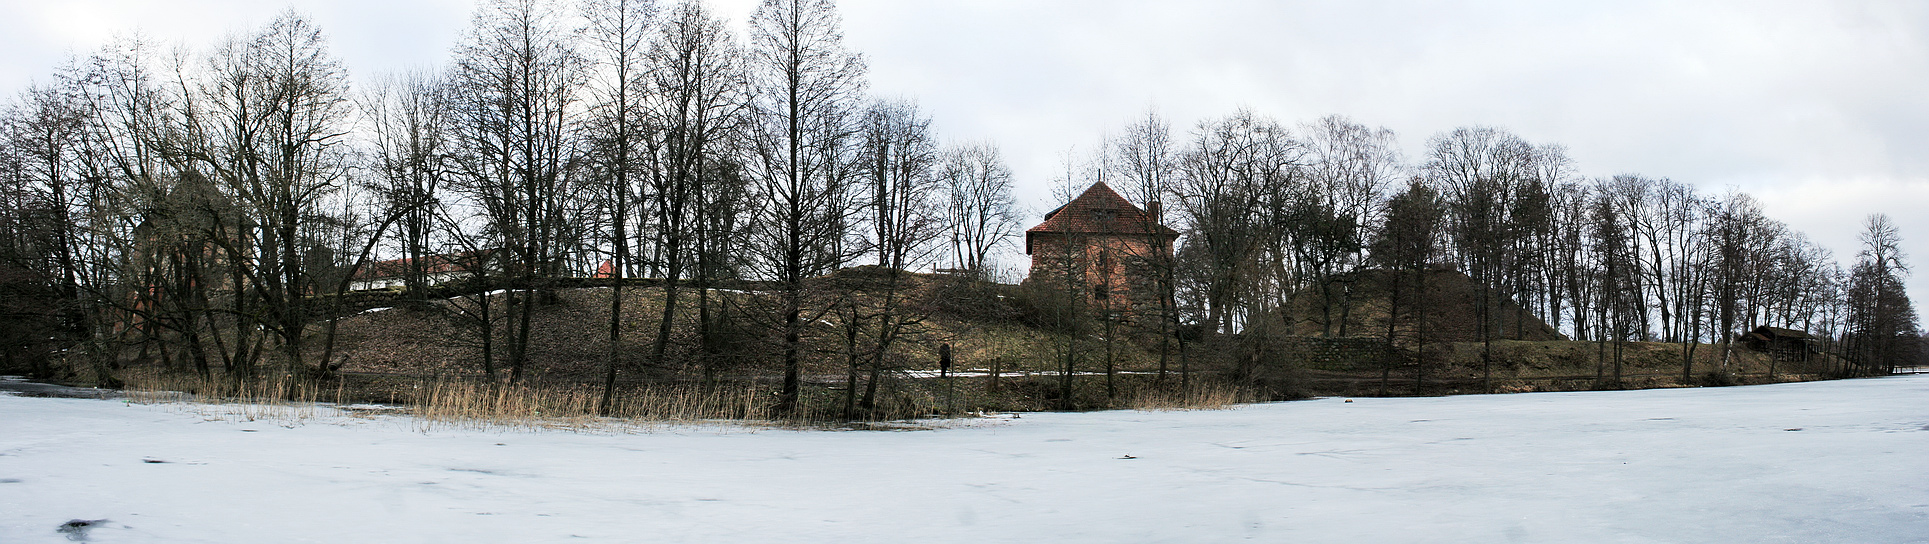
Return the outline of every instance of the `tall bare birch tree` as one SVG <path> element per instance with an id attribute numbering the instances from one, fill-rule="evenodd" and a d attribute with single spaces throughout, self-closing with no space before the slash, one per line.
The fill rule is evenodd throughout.
<path id="1" fill-rule="evenodd" d="M 866 211 L 861 218 L 869 228 L 867 244 L 883 276 L 881 284 L 870 288 L 873 308 L 868 318 L 876 323 L 868 352 L 869 371 L 861 406 L 867 410 L 875 408 L 879 382 L 892 347 L 922 322 L 922 314 L 906 307 L 907 269 L 928 267 L 942 247 L 935 243 L 941 224 L 938 184 L 935 170 L 939 152 L 930 130 L 930 119 L 921 113 L 915 103 L 902 100 L 876 100 L 862 113 L 859 130 L 859 163 L 866 187 L 862 190 Z M 853 311 L 851 318 L 865 317 Z M 847 376 L 847 385 L 856 385 Z M 850 404 L 847 392 L 847 413 Z"/>
<path id="2" fill-rule="evenodd" d="M 838 14 L 829 0 L 765 0 L 751 17 L 749 64 L 757 124 L 753 138 L 755 158 L 750 165 L 758 186 L 755 198 L 763 203 L 753 230 L 758 242 L 752 247 L 766 276 L 776 282 L 781 326 L 783 379 L 777 406 L 779 413 L 795 413 L 799 392 L 805 317 L 806 279 L 829 271 L 852 257 L 845 246 L 846 228 L 852 215 L 850 177 L 841 163 L 851 134 L 850 117 L 864 89 L 864 64 L 860 56 L 844 49 Z"/>
<path id="3" fill-rule="evenodd" d="M 1127 227 L 1156 241 L 1146 246 L 1147 254 L 1131 256 L 1153 277 L 1148 278 L 1156 299 L 1150 307 L 1141 309 L 1155 325 L 1149 328 L 1158 339 L 1159 360 L 1156 381 L 1164 385 L 1170 365 L 1173 337 L 1178 321 L 1174 300 L 1176 286 L 1173 248 L 1160 234 L 1166 223 L 1163 203 L 1172 193 L 1178 170 L 1178 151 L 1172 138 L 1169 123 L 1155 111 L 1148 111 L 1144 117 L 1128 126 L 1113 144 L 1127 199 L 1135 202 L 1146 211 L 1140 224 Z"/>
<path id="4" fill-rule="evenodd" d="M 371 153 L 370 165 L 375 172 L 370 184 L 388 213 L 401 213 L 395 235 L 397 252 L 405 261 L 402 273 L 407 291 L 417 297 L 426 296 L 431 255 L 436 255 L 433 237 L 439 226 L 436 220 L 450 143 L 446 129 L 448 120 L 447 89 L 441 80 L 426 72 L 407 72 L 378 79 L 362 98 L 362 111 Z"/>
<path id="5" fill-rule="evenodd" d="M 471 199 L 500 250 L 499 260 L 512 285 L 506 296 L 509 325 L 505 340 L 511 382 L 523 377 L 530 347 L 533 306 L 539 293 L 548 293 L 550 279 L 560 275 L 569 231 L 570 162 L 578 142 L 573 113 L 584 76 L 583 61 L 576 50 L 575 35 L 561 17 L 568 12 L 555 2 L 542 0 L 493 0 L 479 8 L 460 48 L 451 74 L 453 114 L 451 126 L 456 137 L 455 163 L 461 190 Z"/>
<path id="6" fill-rule="evenodd" d="M 610 256 L 607 274 L 611 280 L 604 371 L 604 388 L 600 411 L 609 413 L 622 350 L 622 327 L 625 274 L 630 265 L 632 199 L 638 182 L 647 177 L 637 148 L 647 140 L 643 109 L 648 99 L 647 31 L 654 13 L 654 4 L 647 0 L 586 0 L 582 6 L 588 25 L 584 34 L 597 77 L 592 78 L 593 135 L 589 162 L 595 165 L 594 185 L 602 197 L 607 216 L 607 238 Z M 667 314 L 662 327 L 670 327 Z"/>
<path id="7" fill-rule="evenodd" d="M 733 164 L 748 108 L 741 48 L 725 27 L 701 2 L 689 1 L 673 9 L 663 21 L 648 54 L 650 100 L 649 118 L 660 134 L 660 174 L 654 177 L 654 222 L 663 240 L 664 298 L 657 335 L 652 345 L 652 360 L 662 364 L 679 307 L 683 278 L 695 277 L 700 330 L 708 331 L 712 254 L 704 246 L 729 239 L 715 240 L 707 226 L 721 216 L 731 215 L 732 202 L 716 200 L 718 195 L 732 195 L 734 180 L 718 175 L 725 164 Z"/>

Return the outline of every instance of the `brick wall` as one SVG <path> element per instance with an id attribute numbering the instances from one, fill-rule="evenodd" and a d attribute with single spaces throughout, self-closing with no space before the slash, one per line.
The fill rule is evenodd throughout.
<path id="1" fill-rule="evenodd" d="M 1159 307 L 1159 291 L 1156 281 L 1155 259 L 1160 256 L 1150 236 L 1103 234 L 1039 234 L 1033 239 L 1031 269 L 1025 283 L 1057 283 L 1065 280 L 1068 272 L 1082 296 L 1095 308 L 1108 308 L 1123 314 L 1144 314 Z"/>

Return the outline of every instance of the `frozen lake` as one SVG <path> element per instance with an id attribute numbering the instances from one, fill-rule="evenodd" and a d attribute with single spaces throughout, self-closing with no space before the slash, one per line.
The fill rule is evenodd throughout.
<path id="1" fill-rule="evenodd" d="M 814 431 L 679 427 L 639 433 L 430 429 L 399 416 L 349 417 L 322 412 L 302 420 L 237 422 L 191 406 L 0 395 L 0 542 L 367 542 L 543 542 L 582 539 L 619 542 L 1192 542 L 1240 540 L 1330 542 L 1927 542 L 1929 533 L 1929 374 L 1886 378 L 1727 388 L 1304 401 L 1195 412 L 1040 413 L 918 431 Z M 105 520 L 59 532 L 69 520 Z"/>

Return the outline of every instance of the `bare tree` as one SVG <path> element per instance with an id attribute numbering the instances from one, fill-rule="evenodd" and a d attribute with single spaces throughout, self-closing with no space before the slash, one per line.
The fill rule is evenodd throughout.
<path id="1" fill-rule="evenodd" d="M 1059 334 L 1062 341 L 1052 343 L 1058 381 L 1059 409 L 1073 410 L 1078 406 L 1075 388 L 1077 372 L 1084 355 L 1080 340 L 1090 333 L 1093 306 L 1090 302 L 1095 292 L 1102 293 L 1106 286 L 1093 284 L 1094 253 L 1103 252 L 1085 229 L 1067 229 L 1063 234 L 1027 233 L 1026 250 L 1033 258 L 1032 273 L 1024 281 L 1031 289 L 1033 304 L 1041 313 L 1039 321 L 1045 328 Z M 1080 187 L 1086 184 L 1075 164 L 1073 154 L 1069 151 L 1063 156 L 1064 172 L 1053 179 L 1053 197 L 1058 206 L 1043 215 L 1047 222 L 1063 213 L 1078 213 L 1066 209 L 1076 198 Z M 1102 169 L 1085 169 L 1087 174 Z"/>
<path id="2" fill-rule="evenodd" d="M 1637 300 L 1641 297 L 1637 250 L 1629 225 L 1630 219 L 1635 213 L 1627 195 L 1627 186 L 1638 180 L 1629 176 L 1618 176 L 1614 180 L 1602 180 L 1603 190 L 1597 191 L 1591 225 L 1592 252 L 1599 261 L 1597 282 L 1599 299 L 1594 305 L 1599 310 L 1597 324 L 1601 333 L 1597 338 L 1597 382 L 1618 387 L 1622 386 L 1624 346 L 1631 337 L 1636 336 L 1635 324 L 1642 314 Z M 1613 348 L 1613 382 L 1606 382 L 1603 376 L 1604 353 L 1611 340 Z"/>
<path id="3" fill-rule="evenodd" d="M 624 275 L 630 264 L 630 231 L 631 196 L 642 173 L 636 151 L 647 129 L 642 121 L 647 94 L 646 35 L 655 7 L 649 0 L 586 0 L 582 8 L 590 24 L 585 35 L 601 71 L 593 87 L 597 96 L 593 106 L 596 128 L 590 161 L 598 166 L 595 184 L 604 197 L 609 220 L 610 265 L 606 272 L 611 279 L 604 388 L 600 411 L 606 414 L 610 411 L 622 346 L 621 337 L 624 294 Z M 671 327 L 667 310 L 661 327 L 666 331 Z M 661 364 L 660 347 L 653 362 Z"/>
<path id="4" fill-rule="evenodd" d="M 755 157 L 751 162 L 752 176 L 760 182 L 756 199 L 764 203 L 753 228 L 758 242 L 753 248 L 768 277 L 777 282 L 781 320 L 783 382 L 777 405 L 779 413 L 795 414 L 800 389 L 801 345 L 805 327 L 805 280 L 828 271 L 853 257 L 845 244 L 851 213 L 851 174 L 844 169 L 851 131 L 849 117 L 864 87 L 862 58 L 844 49 L 838 17 L 830 0 L 765 0 L 751 17 L 749 66 L 758 123 L 753 138 Z"/>
<path id="5" fill-rule="evenodd" d="M 1274 269 L 1262 255 L 1273 236 L 1268 229 L 1265 202 L 1271 192 L 1294 182 L 1294 166 L 1298 160 L 1298 147 L 1278 124 L 1245 111 L 1226 118 L 1202 123 L 1195 131 L 1194 140 L 1181 157 L 1181 174 L 1174 191 L 1185 234 L 1186 244 L 1198 246 L 1192 253 L 1202 259 L 1194 270 L 1203 276 L 1185 283 L 1199 290 L 1197 297 L 1204 306 L 1202 323 L 1209 332 L 1235 331 L 1269 312 L 1263 286 L 1271 283 Z"/>
<path id="6" fill-rule="evenodd" d="M 942 154 L 939 175 L 946 191 L 946 217 L 952 266 L 979 280 L 990 279 L 993 251 L 1009 244 L 1022 225 L 1015 210 L 1015 201 L 1012 195 L 1013 176 L 997 147 L 989 143 L 977 143 L 951 149 Z"/>
<path id="7" fill-rule="evenodd" d="M 1513 338 L 1524 340 L 1529 312 L 1542 307 L 1555 282 L 1550 277 L 1555 272 L 1547 254 L 1538 249 L 1550 244 L 1557 231 L 1556 190 L 1572 178 L 1572 161 L 1568 158 L 1565 147 L 1558 144 L 1543 144 L 1532 148 L 1530 155 L 1530 173 L 1517 187 L 1506 215 L 1506 227 L 1512 247 L 1508 249 L 1502 272 L 1504 295 L 1515 303 Z"/>
<path id="8" fill-rule="evenodd" d="M 344 188 L 347 168 L 346 137 L 351 110 L 345 71 L 328 53 L 321 30 L 294 12 L 285 12 L 263 30 L 244 40 L 231 40 L 215 51 L 198 102 L 206 116 L 196 115 L 195 104 L 188 104 L 189 133 L 208 137 L 205 141 L 188 141 L 180 152 L 206 169 L 239 207 L 247 222 L 237 226 L 243 237 L 221 236 L 212 238 L 233 262 L 245 262 L 237 288 L 244 286 L 262 305 L 268 326 L 278 335 L 290 369 L 305 369 L 305 334 L 316 309 L 310 307 L 310 297 L 320 291 L 319 269 L 334 264 L 327 238 L 328 223 L 343 221 L 324 204 Z"/>
<path id="9" fill-rule="evenodd" d="M 1860 237 L 1863 247 L 1851 272 L 1848 293 L 1849 327 L 1853 348 L 1851 352 L 1862 373 L 1893 373 L 1898 365 L 1919 362 L 1917 318 L 1902 283 L 1910 269 L 1900 248 L 1900 232 L 1890 218 L 1883 214 L 1872 214 L 1866 221 Z"/>
<path id="10" fill-rule="evenodd" d="M 448 117 L 446 89 L 441 81 L 425 72 L 411 72 L 379 79 L 362 99 L 362 114 L 366 123 L 374 173 L 370 189 L 380 195 L 382 206 L 391 213 L 403 213 L 396 233 L 398 253 L 406 263 L 401 271 L 407 291 L 418 298 L 426 295 L 431 257 L 436 254 L 433 237 L 438 227 L 436 217 L 450 143 L 446 128 Z"/>
<path id="11" fill-rule="evenodd" d="M 1403 167 L 1393 131 L 1383 128 L 1373 129 L 1339 116 L 1327 116 L 1302 128 L 1308 154 L 1303 170 L 1311 189 L 1293 205 L 1292 228 L 1300 242 L 1296 244 L 1311 288 L 1319 291 L 1321 334 L 1345 336 L 1351 307 L 1352 281 L 1336 282 L 1336 278 L 1349 277 L 1362 266 L 1369 226 L 1378 222 L 1381 200 L 1387 186 L 1402 174 Z M 1337 304 L 1342 315 L 1332 315 Z"/>
<path id="12" fill-rule="evenodd" d="M 1146 211 L 1140 224 L 1127 227 L 1155 241 L 1145 247 L 1147 254 L 1128 256 L 1143 264 L 1140 268 L 1149 274 L 1156 307 L 1140 309 L 1157 324 L 1152 330 L 1159 340 L 1157 383 L 1163 385 L 1167 376 L 1178 319 L 1175 303 L 1176 267 L 1171 246 L 1160 234 L 1167 228 L 1163 202 L 1173 191 L 1178 172 L 1178 152 L 1172 139 L 1169 124 L 1154 111 L 1148 111 L 1145 117 L 1129 126 L 1114 143 L 1114 152 L 1120 164 L 1127 198 L 1140 204 Z"/>
<path id="13" fill-rule="evenodd" d="M 715 217 L 731 216 L 731 200 L 718 200 L 714 195 L 733 196 L 729 177 L 719 175 L 734 154 L 747 114 L 746 84 L 740 48 L 721 22 L 696 1 L 678 6 L 666 19 L 650 51 L 652 120 L 662 133 L 662 173 L 655 178 L 657 229 L 664 236 L 665 293 L 662 317 L 651 356 L 661 364 L 669 342 L 669 331 L 677 310 L 679 288 L 690 256 L 695 256 L 699 314 L 707 314 L 711 253 L 703 248 L 716 239 L 704 225 Z"/>
<path id="14" fill-rule="evenodd" d="M 1708 242 L 1712 314 L 1714 322 L 1718 324 L 1716 334 L 1723 347 L 1720 370 L 1725 373 L 1733 354 L 1733 342 L 1739 325 L 1745 325 L 1753 312 L 1749 311 L 1749 295 L 1763 279 L 1757 273 L 1764 256 L 1781 233 L 1781 227 L 1761 214 L 1758 204 L 1748 195 L 1732 192 L 1713 210 L 1704 235 Z"/>
<path id="15" fill-rule="evenodd" d="M 69 74 L 52 85 L 32 85 L 13 103 L 0 107 L 0 179 L 7 189 L 0 190 L 0 322 L 0 351 L 0 359 L 9 370 L 26 366 L 29 374 L 43 378 L 54 377 L 47 360 L 59 345 L 82 339 L 89 331 L 81 287 L 82 222 L 89 204 L 80 197 L 86 182 L 79 159 L 85 151 L 85 131 L 89 118 L 76 81 Z"/>
<path id="16" fill-rule="evenodd" d="M 85 128 L 90 119 L 76 82 L 70 77 L 55 84 L 30 86 L 13 105 L 0 112 L 0 160 L 6 160 L 5 171 L 10 174 L 12 228 L 24 235 L 31 230 L 46 238 L 39 248 L 30 250 L 25 246 L 12 247 L 27 254 L 46 254 L 50 259 L 29 267 L 26 261 L 11 262 L 24 271 L 37 271 L 53 281 L 56 329 L 66 334 L 86 333 L 87 327 L 82 309 L 79 246 L 83 241 L 79 222 L 87 205 L 81 192 L 86 181 L 80 159 L 85 150 Z M 13 241 L 23 242 L 32 236 L 22 236 Z"/>
<path id="17" fill-rule="evenodd" d="M 1651 217 L 1639 230 L 1647 243 L 1658 296 L 1656 307 L 1662 311 L 1663 337 L 1669 341 L 1681 343 L 1683 370 L 1681 381 L 1686 383 L 1692 380 L 1693 364 L 1703 329 L 1707 272 L 1704 265 L 1706 240 L 1698 234 L 1707 218 L 1708 200 L 1697 193 L 1692 185 L 1662 179 L 1655 189 Z"/>
<path id="18" fill-rule="evenodd" d="M 1403 312 L 1409 316 L 1412 341 L 1417 358 L 1414 367 L 1414 392 L 1419 395 L 1424 385 L 1428 318 L 1426 301 L 1431 297 L 1427 279 L 1429 269 L 1438 257 L 1444 222 L 1445 207 L 1436 191 L 1416 177 L 1409 181 L 1404 190 L 1391 197 L 1385 204 L 1384 220 L 1372 247 L 1372 259 L 1387 269 L 1385 286 L 1389 294 L 1386 327 L 1388 353 L 1382 364 L 1382 389 L 1386 391 L 1397 358 L 1395 352 L 1399 336 L 1399 322 Z"/>
<path id="19" fill-rule="evenodd" d="M 1520 186 L 1536 178 L 1534 167 L 1534 148 L 1518 137 L 1491 127 L 1459 128 L 1429 140 L 1430 155 L 1426 167 L 1430 179 L 1441 187 L 1451 210 L 1449 230 L 1458 258 L 1482 292 L 1476 299 L 1475 310 L 1482 350 L 1483 389 L 1491 391 L 1492 340 L 1499 332 L 1499 322 L 1494 310 L 1509 262 L 1517 246 L 1510 216 Z"/>
<path id="20" fill-rule="evenodd" d="M 206 375 L 206 358 L 192 334 L 216 318 L 206 285 L 219 284 L 225 270 L 212 266 L 208 240 L 236 220 L 230 210 L 213 200 L 189 196 L 214 194 L 206 176 L 178 156 L 185 136 L 178 106 L 190 90 L 184 51 L 167 60 L 176 68 L 173 82 L 166 80 L 164 61 L 151 42 L 137 36 L 118 38 L 89 60 L 78 81 L 88 117 L 86 145 L 77 160 L 84 173 L 87 210 L 80 218 L 86 243 L 77 246 L 81 251 L 79 283 L 94 311 L 89 312 L 90 334 L 83 350 L 101 383 L 113 383 L 107 372 L 118 366 L 120 346 L 135 342 L 144 353 L 158 347 L 163 361 L 171 360 L 160 329 L 167 326 L 188 337 L 189 354 Z M 259 353 L 258 344 L 247 339 L 258 334 L 250 297 L 232 295 L 227 320 L 234 323 L 232 342 L 224 342 L 218 331 L 211 335 L 225 369 L 251 371 Z M 230 292 L 242 284 L 237 267 L 227 266 Z M 193 201 L 206 206 L 184 206 Z"/>
<path id="21" fill-rule="evenodd" d="M 562 7 L 545 0 L 494 0 L 478 9 L 451 72 L 455 161 L 460 189 L 468 195 L 502 252 L 499 258 L 511 282 L 506 308 L 510 321 L 506 347 L 511 382 L 522 378 L 530 347 L 533 307 L 539 293 L 549 293 L 548 280 L 560 275 L 569 232 L 572 158 L 577 142 L 573 112 L 585 71 L 571 33 L 560 18 Z"/>
<path id="22" fill-rule="evenodd" d="M 863 114 L 859 130 L 859 164 L 867 185 L 864 196 L 867 210 L 862 219 L 870 227 L 867 243 L 883 277 L 878 285 L 869 287 L 872 313 L 866 317 L 853 310 L 850 317 L 861 324 L 865 317 L 877 323 L 868 355 L 870 365 L 862 405 L 867 411 L 876 408 L 878 386 L 889 353 L 896 342 L 917 329 L 924 319 L 923 313 L 907 306 L 907 269 L 929 267 L 944 247 L 936 243 L 942 220 L 938 203 L 937 148 L 929 128 L 930 118 L 923 116 L 914 103 L 902 100 L 875 100 Z M 846 409 L 848 414 L 855 385 L 855 371 L 847 379 Z"/>
<path id="23" fill-rule="evenodd" d="M 1589 205 L 1593 200 L 1591 186 L 1572 181 L 1555 184 L 1550 193 L 1553 231 L 1541 251 L 1548 253 L 1549 279 L 1546 317 L 1551 318 L 1549 324 L 1559 329 L 1565 320 L 1571 328 L 1573 338 L 1579 340 L 1588 338 L 1590 329 L 1588 324 L 1595 276 L 1591 271 L 1594 264 L 1588 251 L 1587 232 L 1590 212 Z"/>

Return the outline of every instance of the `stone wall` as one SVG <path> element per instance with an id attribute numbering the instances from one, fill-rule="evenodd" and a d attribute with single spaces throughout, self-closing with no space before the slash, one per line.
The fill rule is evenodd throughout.
<path id="1" fill-rule="evenodd" d="M 1375 337 L 1289 337 L 1280 339 L 1275 344 L 1285 360 L 1296 362 L 1306 369 L 1351 372 L 1379 370 L 1387 353 L 1387 343 L 1382 339 Z"/>

